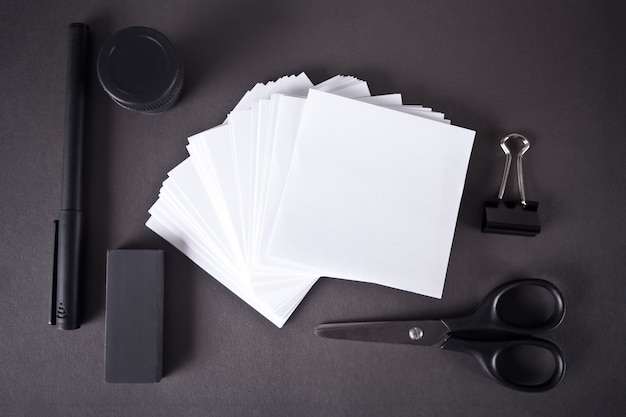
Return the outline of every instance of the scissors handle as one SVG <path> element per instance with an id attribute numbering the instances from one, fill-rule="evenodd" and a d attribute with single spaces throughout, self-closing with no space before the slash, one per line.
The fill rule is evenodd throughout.
<path id="1" fill-rule="evenodd" d="M 565 304 L 560 290 L 553 284 L 545 280 L 528 278 L 512 281 L 499 286 L 490 292 L 479 305 L 474 313 L 466 316 L 444 319 L 445 324 L 449 327 L 450 333 L 462 337 L 463 333 L 474 335 L 478 334 L 503 336 L 507 334 L 512 335 L 526 335 L 551 329 L 559 325 L 563 319 L 565 312 Z M 531 323 L 515 323 L 509 318 L 505 317 L 499 312 L 500 303 L 505 304 L 510 300 L 508 296 L 517 290 L 532 287 L 539 287 L 546 290 L 553 300 L 553 310 L 547 317 Z M 527 315 L 534 312 L 528 311 L 528 306 L 520 306 L 518 314 Z"/>
<path id="2" fill-rule="evenodd" d="M 549 390 L 556 386 L 564 376 L 565 370 L 565 361 L 561 350 L 551 342 L 541 339 L 533 338 L 499 341 L 486 341 L 462 339 L 451 337 L 442 345 L 442 349 L 465 353 L 473 356 L 490 376 L 502 385 L 516 390 L 530 392 L 541 392 Z M 542 366 L 537 367 L 537 356 L 541 356 L 544 360 L 540 361 Z M 550 360 L 551 364 L 546 364 L 546 355 Z"/>

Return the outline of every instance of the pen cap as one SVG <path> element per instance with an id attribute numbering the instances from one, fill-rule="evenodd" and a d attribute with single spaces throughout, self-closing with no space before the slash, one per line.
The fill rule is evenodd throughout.
<path id="1" fill-rule="evenodd" d="M 136 26 L 118 31 L 105 42 L 98 55 L 97 70 L 99 80 L 103 88 L 116 103 L 124 108 L 149 114 L 160 113 L 172 107 L 179 99 L 183 86 L 183 65 L 181 57 L 169 39 L 161 33 L 152 28 Z"/>

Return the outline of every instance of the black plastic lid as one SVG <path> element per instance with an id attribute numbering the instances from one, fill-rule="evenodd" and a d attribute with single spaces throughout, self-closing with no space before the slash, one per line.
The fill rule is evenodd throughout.
<path id="1" fill-rule="evenodd" d="M 125 108 L 146 113 L 160 113 L 170 108 L 175 104 L 181 93 L 183 84 L 183 64 L 180 56 L 169 39 L 159 32 L 151 28 L 138 26 L 124 29 L 116 33 L 105 42 L 98 56 L 97 69 L 98 77 L 103 88 L 116 103 Z"/>

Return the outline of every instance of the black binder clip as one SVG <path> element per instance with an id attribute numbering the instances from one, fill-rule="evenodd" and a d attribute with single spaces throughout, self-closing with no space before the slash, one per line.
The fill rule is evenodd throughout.
<path id="1" fill-rule="evenodd" d="M 505 167 L 497 199 L 491 199 L 484 202 L 484 214 L 483 219 L 482 232 L 487 233 L 509 234 L 513 235 L 530 236 L 534 236 L 540 232 L 540 228 L 538 212 L 538 202 L 534 201 L 527 201 L 525 196 L 522 166 L 522 158 L 524 154 L 530 147 L 529 141 L 522 135 L 514 133 L 507 136 L 500 140 L 500 145 L 506 156 Z M 516 138 L 522 141 L 523 147 L 517 156 L 517 176 L 520 199 L 519 201 L 507 200 L 503 200 L 506 186 L 511 165 L 511 152 L 505 143 L 511 138 Z"/>

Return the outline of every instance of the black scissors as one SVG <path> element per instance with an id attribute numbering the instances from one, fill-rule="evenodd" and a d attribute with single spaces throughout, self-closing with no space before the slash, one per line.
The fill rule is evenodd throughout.
<path id="1" fill-rule="evenodd" d="M 522 279 L 506 283 L 492 290 L 483 300 L 474 313 L 464 316 L 437 320 L 330 323 L 319 325 L 314 332 L 319 336 L 326 338 L 427 346 L 437 346 L 442 349 L 466 353 L 474 357 L 491 377 L 504 386 L 521 391 L 538 392 L 549 390 L 560 382 L 565 372 L 565 362 L 561 350 L 551 342 L 530 335 L 535 333 L 555 328 L 563 319 L 565 312 L 565 304 L 560 290 L 551 283 L 540 279 Z M 547 296 L 542 293 L 547 293 L 552 307 L 546 313 L 545 304 L 536 300 L 546 301 Z M 524 297 L 517 294 L 526 294 L 525 306 L 521 306 Z M 522 316 L 531 320 L 520 321 Z"/>

